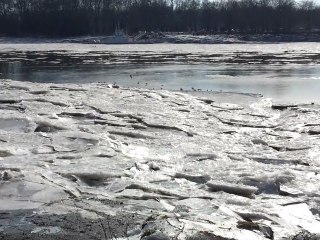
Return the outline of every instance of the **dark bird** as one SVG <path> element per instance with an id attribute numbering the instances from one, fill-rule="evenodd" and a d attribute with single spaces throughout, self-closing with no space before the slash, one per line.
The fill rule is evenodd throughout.
<path id="1" fill-rule="evenodd" d="M 132 80 L 132 75 L 130 73 L 130 77 Z"/>

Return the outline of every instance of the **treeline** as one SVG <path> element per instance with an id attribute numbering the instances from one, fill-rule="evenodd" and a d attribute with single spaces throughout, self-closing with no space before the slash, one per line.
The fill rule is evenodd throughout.
<path id="1" fill-rule="evenodd" d="M 0 36 L 71 36 L 112 34 L 117 27 L 131 34 L 140 31 L 166 31 L 175 32 L 179 31 L 205 33 L 284 33 L 317 31 L 320 27 L 320 7 L 311 0 L 300 2 L 292 0 L 184 0 L 0 0 Z"/>

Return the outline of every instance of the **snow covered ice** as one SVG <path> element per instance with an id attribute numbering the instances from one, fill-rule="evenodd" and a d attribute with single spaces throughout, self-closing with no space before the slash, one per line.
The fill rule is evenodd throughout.
<path id="1" fill-rule="evenodd" d="M 67 239 L 75 236 L 79 239 L 233 239 L 239 240 L 272 239 L 296 239 L 304 234 L 319 240 L 320 226 L 319 172 L 320 168 L 320 106 L 316 104 L 275 104 L 270 100 L 257 95 L 224 93 L 184 92 L 130 88 L 114 88 L 110 85 L 98 83 L 86 84 L 63 84 L 25 83 L 1 79 L 0 91 L 0 238 L 5 239 L 15 239 L 22 236 L 31 239 Z"/>

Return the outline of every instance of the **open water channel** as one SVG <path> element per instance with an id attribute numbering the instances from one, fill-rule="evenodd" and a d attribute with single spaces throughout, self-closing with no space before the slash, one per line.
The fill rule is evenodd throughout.
<path id="1" fill-rule="evenodd" d="M 127 87 L 138 87 L 154 89 L 187 90 L 218 91 L 252 93 L 258 93 L 279 101 L 294 102 L 320 102 L 320 43 L 247 44 L 217 44 L 213 45 L 197 44 L 170 44 L 100 45 L 78 44 L 50 43 L 36 44 L 0 44 L 0 78 L 7 78 L 22 81 L 64 83 L 68 82 L 78 83 L 101 82 L 115 83 Z"/>

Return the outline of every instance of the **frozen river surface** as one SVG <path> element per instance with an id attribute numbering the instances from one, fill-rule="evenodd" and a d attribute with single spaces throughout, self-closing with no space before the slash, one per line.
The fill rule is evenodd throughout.
<path id="1" fill-rule="evenodd" d="M 136 88 L 110 88 L 109 84 L 98 83 L 86 84 L 56 84 L 30 83 L 2 80 L 0 87 L 0 239 L 12 240 L 17 239 L 68 239 L 91 240 L 103 239 L 134 240 L 280 240 L 320 240 L 320 174 L 320 104 L 302 104 L 294 105 L 274 104 L 270 100 L 254 95 L 222 93 L 191 92 L 185 93 L 163 90 L 152 90 Z"/>
<path id="2" fill-rule="evenodd" d="M 140 87 L 152 89 L 186 90 L 199 89 L 206 91 L 224 91 L 254 93 L 259 93 L 280 101 L 293 102 L 319 102 L 320 82 L 320 44 L 316 43 L 262 44 L 218 44 L 214 45 L 196 44 L 109 45 L 59 44 L 0 44 L 0 78 L 8 78 L 21 81 L 62 83 L 78 83 L 101 82 L 116 83 L 126 87 Z"/>
<path id="3" fill-rule="evenodd" d="M 0 80 L 0 239 L 12 240 L 17 239 L 68 239 L 91 240 L 103 239 L 136 240 L 269 240 L 320 240 L 320 104 L 316 103 L 319 91 L 318 68 L 320 52 L 319 44 L 244 45 L 125 45 L 119 46 L 60 44 L 12 44 L 0 45 L 1 77 L 20 81 Z M 223 93 L 218 90 L 261 93 L 279 100 L 309 102 L 305 104 L 280 103 L 256 94 Z M 180 91 L 169 91 L 165 89 L 176 89 Z M 165 88 L 156 91 L 151 88 Z M 100 82 L 118 83 L 113 85 Z"/>

